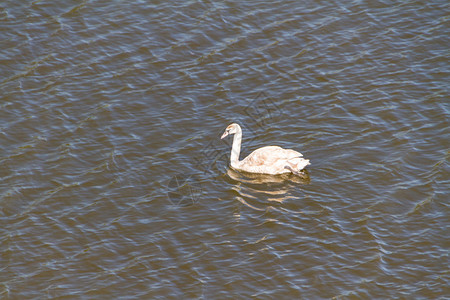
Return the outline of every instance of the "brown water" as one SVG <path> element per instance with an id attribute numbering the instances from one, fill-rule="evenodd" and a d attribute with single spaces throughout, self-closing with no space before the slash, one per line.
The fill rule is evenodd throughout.
<path id="1" fill-rule="evenodd" d="M 450 210 L 449 205 L 449 1 L 273 1 L 265 4 L 254 1 L 13 1 L 0 2 L 0 299 L 58 298 L 225 299 L 376 299 L 449 299 Z M 227 169 L 231 141 L 218 138 L 230 122 L 240 122 L 244 132 L 242 156 L 261 146 L 274 144 L 300 151 L 311 161 L 308 178 L 247 176 Z"/>

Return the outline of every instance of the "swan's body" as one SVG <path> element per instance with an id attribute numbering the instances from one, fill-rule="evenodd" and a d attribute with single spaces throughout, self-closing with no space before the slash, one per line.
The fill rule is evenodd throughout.
<path id="1" fill-rule="evenodd" d="M 222 139 L 230 134 L 234 134 L 230 160 L 231 168 L 238 170 L 253 173 L 277 175 L 278 174 L 289 173 L 300 174 L 300 171 L 310 164 L 309 160 L 303 158 L 302 154 L 291 149 L 284 149 L 278 146 L 268 146 L 257 149 L 250 154 L 245 158 L 239 162 L 239 156 L 241 147 L 242 135 L 241 127 L 238 124 L 234 123 L 228 126 L 222 136 Z"/>

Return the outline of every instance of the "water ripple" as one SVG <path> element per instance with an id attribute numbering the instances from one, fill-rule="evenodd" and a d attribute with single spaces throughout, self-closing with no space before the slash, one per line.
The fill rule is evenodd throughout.
<path id="1" fill-rule="evenodd" d="M 443 298 L 449 283 L 445 262 L 447 258 L 448 204 L 448 79 L 447 4 L 414 2 L 276 2 L 271 7 L 253 3 L 177 1 L 169 3 L 68 1 L 63 3 L 7 1 L 0 5 L 0 47 L 0 203 L 2 271 L 0 295 L 9 298 L 74 297 L 110 298 L 122 295 L 135 298 L 226 298 L 232 296 L 264 298 Z M 311 162 L 307 178 L 248 176 L 228 169 L 229 143 L 218 138 L 230 122 L 239 122 L 244 129 L 242 156 L 261 146 L 276 144 L 301 151 Z"/>

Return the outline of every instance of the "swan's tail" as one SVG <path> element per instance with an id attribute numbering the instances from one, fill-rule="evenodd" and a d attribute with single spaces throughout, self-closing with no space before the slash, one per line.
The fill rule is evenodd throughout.
<path id="1" fill-rule="evenodd" d="M 296 157 L 289 160 L 288 161 L 286 166 L 284 167 L 289 170 L 293 173 L 295 174 L 299 174 L 306 166 L 310 165 L 310 161 L 301 157 Z"/>

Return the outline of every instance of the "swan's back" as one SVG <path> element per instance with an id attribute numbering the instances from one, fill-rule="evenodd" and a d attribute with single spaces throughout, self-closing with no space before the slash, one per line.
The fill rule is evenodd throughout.
<path id="1" fill-rule="evenodd" d="M 271 174 L 279 174 L 293 172 L 298 172 L 300 171 L 309 164 L 309 160 L 303 159 L 303 155 L 301 153 L 291 149 L 284 149 L 278 146 L 267 146 L 255 150 L 238 164 L 239 169 L 249 172 Z"/>

